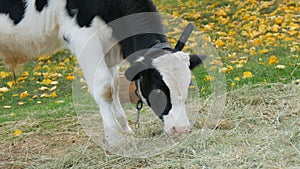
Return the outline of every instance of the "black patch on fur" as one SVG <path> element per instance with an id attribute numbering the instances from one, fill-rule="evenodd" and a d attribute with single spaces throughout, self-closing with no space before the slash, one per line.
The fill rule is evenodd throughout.
<path id="1" fill-rule="evenodd" d="M 170 91 L 169 89 L 163 80 L 161 75 L 160 74 L 157 70 L 153 68 L 154 69 L 149 69 L 145 70 L 139 80 L 140 89 L 143 96 L 147 101 L 148 104 L 152 109 L 159 117 L 161 119 L 163 119 L 163 116 L 168 115 L 168 114 L 172 107 L 170 96 Z M 164 98 L 161 97 L 161 94 L 156 95 L 152 95 L 152 98 L 149 97 L 151 92 L 153 92 L 154 91 L 158 89 L 163 92 Z M 155 104 L 159 104 L 159 102 L 165 102 L 162 106 L 160 105 L 152 105 Z M 160 108 L 162 107 L 165 109 L 157 109 Z M 159 99 L 164 99 L 162 100 Z"/>
<path id="2" fill-rule="evenodd" d="M 9 15 L 9 17 L 14 23 L 16 25 L 21 22 L 21 21 L 24 17 L 25 12 L 26 8 L 26 2 L 22 0 L 0 0 L 0 14 L 4 14 Z"/>
<path id="3" fill-rule="evenodd" d="M 96 17 L 100 17 L 102 19 L 107 23 L 111 23 L 113 21 L 117 19 L 128 15 L 133 14 L 144 12 L 157 12 L 156 8 L 151 0 L 67 0 L 66 8 L 68 13 L 71 18 L 76 17 L 77 22 L 80 27 L 90 27 L 93 19 Z M 159 34 L 147 33 L 136 35 L 130 37 L 125 39 L 117 34 L 120 30 L 130 31 L 133 25 L 128 23 L 123 25 L 112 26 L 113 32 L 115 38 L 119 39 L 121 44 L 123 53 L 124 59 L 133 53 L 143 49 L 148 49 L 154 45 L 158 41 L 162 43 L 167 41 L 165 35 Z M 160 27 L 163 31 L 163 26 L 159 18 L 149 18 L 153 21 L 146 20 L 143 24 L 149 27 L 153 27 L 153 22 L 157 23 L 156 25 Z"/>
<path id="4" fill-rule="evenodd" d="M 35 4 L 37 11 L 41 12 L 44 8 L 48 6 L 48 0 L 36 0 Z"/>
<path id="5" fill-rule="evenodd" d="M 64 35 L 63 38 L 65 42 L 69 43 L 70 42 L 69 38 Z"/>

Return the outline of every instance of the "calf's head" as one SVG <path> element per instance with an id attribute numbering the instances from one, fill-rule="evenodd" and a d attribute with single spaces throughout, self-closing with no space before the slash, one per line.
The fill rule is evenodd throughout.
<path id="1" fill-rule="evenodd" d="M 129 80 L 138 82 L 136 83 L 142 97 L 156 114 L 160 118 L 164 121 L 164 130 L 170 135 L 175 137 L 187 133 L 190 129 L 190 123 L 186 113 L 185 103 L 188 94 L 188 90 L 191 80 L 191 69 L 200 64 L 206 56 L 190 55 L 181 51 L 173 52 L 161 49 L 160 51 L 156 52 L 156 56 L 152 57 L 146 56 L 132 64 L 130 68 L 125 73 L 125 75 Z"/>

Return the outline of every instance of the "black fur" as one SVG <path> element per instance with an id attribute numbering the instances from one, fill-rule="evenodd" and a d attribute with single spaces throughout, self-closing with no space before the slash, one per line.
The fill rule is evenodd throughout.
<path id="1" fill-rule="evenodd" d="M 199 65 L 202 64 L 202 60 L 203 61 L 209 56 L 205 55 L 190 55 L 190 64 L 189 68 L 192 70 L 193 69 Z"/>
<path id="2" fill-rule="evenodd" d="M 161 75 L 160 74 L 156 69 L 148 69 L 143 72 L 143 75 L 139 78 L 139 83 L 143 97 L 146 99 L 148 104 L 152 109 L 159 117 L 159 118 L 163 120 L 163 116 L 168 114 L 172 107 L 171 101 L 170 98 L 170 91 L 166 84 L 164 82 Z M 162 92 L 159 94 L 155 94 L 155 90 L 158 90 Z"/>
<path id="3" fill-rule="evenodd" d="M 35 4 L 36 8 L 37 11 L 41 12 L 44 8 L 48 6 L 48 0 L 36 0 Z"/>
<path id="4" fill-rule="evenodd" d="M 98 16 L 102 19 L 107 23 L 111 23 L 113 21 L 117 19 L 128 15 L 133 14 L 144 12 L 157 12 L 156 8 L 151 0 L 83 0 L 67 0 L 66 8 L 70 17 L 76 17 L 77 22 L 80 27 L 90 27 L 93 19 Z M 129 23 L 125 23 L 121 25 L 112 26 L 113 32 L 115 37 L 120 40 L 122 48 L 124 59 L 133 53 L 139 51 L 143 49 L 148 49 L 158 42 L 167 42 L 165 35 L 161 34 L 146 33 L 132 36 L 128 38 L 123 39 L 122 35 L 117 35 L 120 30 L 129 32 L 135 24 Z M 150 27 L 154 25 L 150 23 L 155 22 L 163 31 L 163 26 L 159 18 L 147 18 L 143 23 L 138 25 L 143 25 L 146 27 Z"/>
<path id="5" fill-rule="evenodd" d="M 67 0 L 66 8 L 70 17 L 76 17 L 77 22 L 80 27 L 90 27 L 93 19 L 99 17 L 112 27 L 113 31 L 114 37 L 118 39 L 122 48 L 124 59 L 128 57 L 131 64 L 134 64 L 137 58 L 146 55 L 148 49 L 159 43 L 167 43 L 166 35 L 165 37 L 161 19 L 158 15 L 155 17 L 145 15 L 141 18 L 128 20 L 121 24 L 119 23 L 115 25 L 110 23 L 115 20 L 122 17 L 143 12 L 157 12 L 156 8 L 151 0 L 76 0 Z M 151 55 L 145 57 L 145 64 L 149 66 L 141 72 L 136 72 L 140 75 L 135 76 L 135 67 L 132 72 L 128 72 L 132 76 L 130 80 L 137 80 L 133 77 L 139 77 L 139 83 L 143 97 L 146 98 L 147 102 L 154 112 L 162 119 L 165 114 L 166 116 L 172 107 L 170 97 L 170 90 L 164 82 L 159 72 L 151 66 L 152 58 L 158 54 L 151 53 Z M 144 33 L 132 36 L 124 39 L 124 34 L 130 34 L 134 30 L 134 26 L 139 26 L 146 30 L 149 28 L 155 27 L 156 28 L 151 30 L 158 30 L 158 33 Z M 159 53 L 161 54 L 162 50 L 160 49 Z M 157 93 L 158 90 L 162 92 Z"/>
<path id="6" fill-rule="evenodd" d="M 21 22 L 21 21 L 24 17 L 25 12 L 26 8 L 26 4 L 25 1 L 19 0 L 0 0 L 0 14 L 4 14 L 9 15 L 10 18 L 14 23 L 16 25 Z"/>

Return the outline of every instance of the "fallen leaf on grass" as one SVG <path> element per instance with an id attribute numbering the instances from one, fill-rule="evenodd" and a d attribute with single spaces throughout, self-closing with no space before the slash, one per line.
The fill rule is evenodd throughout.
<path id="1" fill-rule="evenodd" d="M 9 91 L 10 90 L 6 87 L 2 87 L 1 89 L 0 87 L 0 93 L 4 93 Z"/>
<path id="2" fill-rule="evenodd" d="M 274 64 L 278 63 L 278 58 L 274 55 L 272 55 L 269 59 L 268 64 Z"/>
<path id="3" fill-rule="evenodd" d="M 251 72 L 247 71 L 249 72 L 244 72 L 243 75 L 244 80 L 245 79 L 250 78 L 254 77 L 253 76 L 252 72 Z"/>
<path id="4" fill-rule="evenodd" d="M 20 94 L 20 99 L 22 99 L 28 97 L 30 94 L 26 91 Z"/>
<path id="5" fill-rule="evenodd" d="M 22 134 L 23 132 L 24 131 L 17 129 L 19 130 L 15 130 L 13 134 L 15 137 L 16 137 Z"/>

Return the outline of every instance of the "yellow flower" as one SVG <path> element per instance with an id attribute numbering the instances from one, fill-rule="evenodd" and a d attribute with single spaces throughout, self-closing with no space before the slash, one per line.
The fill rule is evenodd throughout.
<path id="1" fill-rule="evenodd" d="M 16 137 L 22 134 L 23 132 L 24 131 L 17 129 L 19 130 L 15 130 L 13 134 L 15 137 Z"/>
<path id="2" fill-rule="evenodd" d="M 243 77 L 244 79 L 248 78 L 252 78 L 253 76 L 252 72 L 248 71 L 243 73 Z"/>
<path id="3" fill-rule="evenodd" d="M 277 57 L 274 55 L 272 55 L 269 59 L 268 64 L 276 64 L 278 61 Z"/>
<path id="4" fill-rule="evenodd" d="M 231 84 L 232 87 L 235 87 L 236 85 L 235 81 L 234 83 L 233 81 Z"/>

